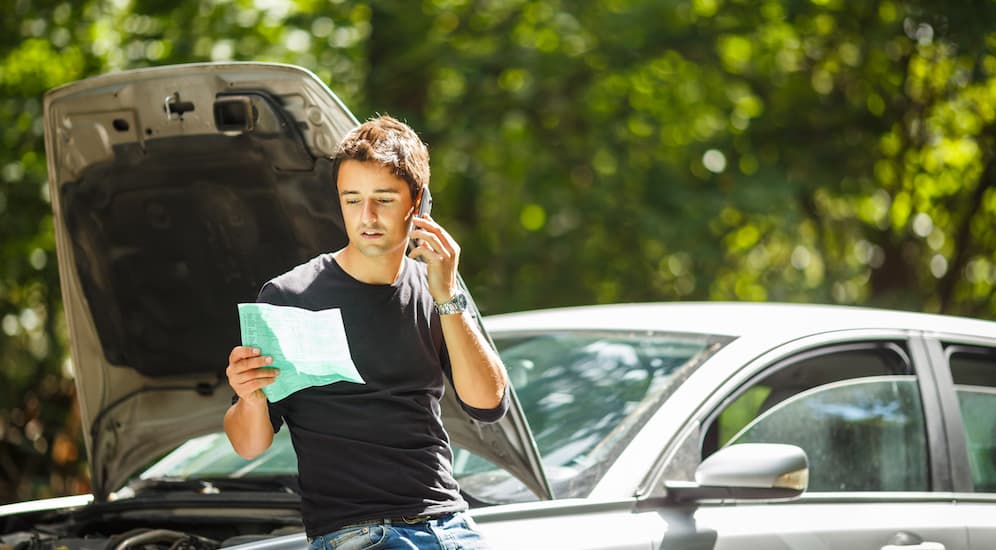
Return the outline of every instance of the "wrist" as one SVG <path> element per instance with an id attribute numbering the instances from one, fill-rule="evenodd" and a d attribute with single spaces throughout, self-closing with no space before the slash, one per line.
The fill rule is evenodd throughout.
<path id="1" fill-rule="evenodd" d="M 255 412 L 267 408 L 267 399 L 264 392 L 261 390 L 256 390 L 252 393 L 245 396 L 241 396 L 237 404 L 248 412 Z"/>
<path id="2" fill-rule="evenodd" d="M 437 287 L 429 286 L 429 293 L 432 298 L 434 303 L 439 304 L 444 303 L 452 299 L 456 294 L 460 293 L 462 290 L 455 280 Z"/>
<path id="3" fill-rule="evenodd" d="M 441 304 L 450 301 L 455 295 L 459 293 L 459 289 L 453 289 L 453 290 L 435 294 L 431 294 L 432 299 L 434 304 Z"/>

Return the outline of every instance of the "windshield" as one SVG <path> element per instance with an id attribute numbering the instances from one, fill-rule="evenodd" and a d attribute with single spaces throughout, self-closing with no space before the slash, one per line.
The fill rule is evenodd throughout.
<path id="1" fill-rule="evenodd" d="M 224 477 L 237 478 L 260 476 L 281 476 L 297 474 L 297 459 L 290 439 L 289 430 L 280 430 L 274 436 L 273 444 L 265 451 L 251 460 L 246 460 L 235 453 L 224 433 L 216 433 L 192 439 L 177 448 L 140 475 L 143 480 L 168 478 L 189 479 L 220 478 Z"/>
<path id="2" fill-rule="evenodd" d="M 714 336 L 659 333 L 567 331 L 493 335 L 535 439 L 556 498 L 585 497 L 643 425 L 677 387 L 704 359 L 718 350 L 728 339 Z M 464 490 L 484 503 L 524 501 L 536 498 L 524 485 L 488 462 L 462 449 L 456 449 L 453 468 Z"/>
<path id="3" fill-rule="evenodd" d="M 715 336 L 668 333 L 617 333 L 574 331 L 569 332 L 507 333 L 493 336 L 527 420 L 530 424 L 556 499 L 586 496 L 635 434 L 681 382 L 706 358 L 716 352 L 729 338 Z M 269 449 L 250 461 L 236 455 L 222 432 L 193 439 L 174 450 L 142 474 L 141 479 L 175 479 L 296 475 L 297 462 L 287 429 L 279 431 Z M 495 465 L 463 449 L 454 448 L 454 473 L 469 501 L 478 505 L 532 500 L 536 497 L 519 481 Z"/>

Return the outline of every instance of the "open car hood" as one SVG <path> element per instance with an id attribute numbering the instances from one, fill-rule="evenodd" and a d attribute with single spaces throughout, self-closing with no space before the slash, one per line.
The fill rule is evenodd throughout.
<path id="1" fill-rule="evenodd" d="M 87 79 L 49 91 L 44 100 L 45 141 L 62 291 L 95 497 L 102 501 L 139 469 L 191 437 L 222 430 L 222 418 L 233 397 L 224 373 L 230 348 L 241 341 L 236 303 L 254 300 L 263 282 L 321 253 L 340 248 L 347 242 L 328 158 L 343 135 L 358 124 L 354 116 L 313 73 L 295 66 L 254 63 L 207 63 L 134 70 Z M 543 498 L 551 497 L 536 448 L 514 394 L 509 414 L 499 424 L 481 425 L 462 412 L 449 387 L 443 405 L 445 425 L 454 443 L 506 469 Z"/>

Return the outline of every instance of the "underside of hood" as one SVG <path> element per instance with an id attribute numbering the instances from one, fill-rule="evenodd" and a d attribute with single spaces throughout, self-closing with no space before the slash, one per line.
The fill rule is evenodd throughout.
<path id="1" fill-rule="evenodd" d="M 175 66 L 118 73 L 78 82 L 49 92 L 45 99 L 45 132 L 61 282 L 95 492 L 101 500 L 149 462 L 192 436 L 222 430 L 222 418 L 233 397 L 224 375 L 229 350 L 240 341 L 236 303 L 254 301 L 263 282 L 320 254 L 347 244 L 330 159 L 337 141 L 358 123 L 331 91 L 310 72 L 296 67 L 270 64 L 231 63 Z M 449 387 L 443 417 L 454 443 L 504 467 L 542 496 L 549 496 L 535 448 L 517 405 L 506 420 L 494 425 L 478 425 L 457 407 Z"/>

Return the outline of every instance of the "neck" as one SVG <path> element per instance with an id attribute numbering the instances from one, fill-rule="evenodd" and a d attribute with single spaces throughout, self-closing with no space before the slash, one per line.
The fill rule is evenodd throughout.
<path id="1" fill-rule="evenodd" d="M 333 256 L 342 269 L 355 279 L 364 283 L 385 285 L 394 283 L 401 272 L 405 255 L 403 250 L 398 253 L 387 254 L 379 256 L 367 256 L 348 244 L 344 248 L 334 253 Z"/>

